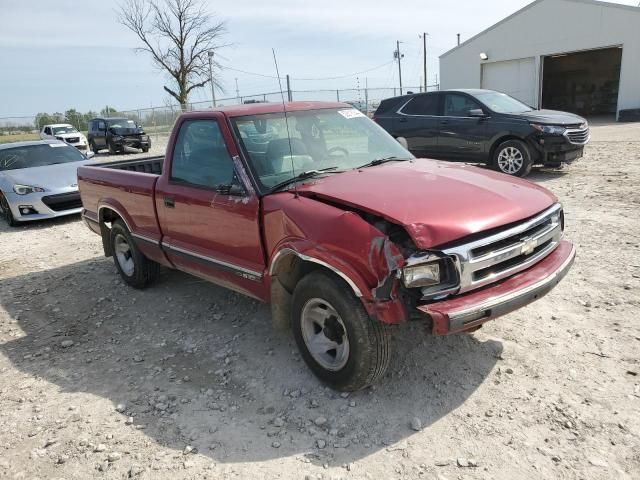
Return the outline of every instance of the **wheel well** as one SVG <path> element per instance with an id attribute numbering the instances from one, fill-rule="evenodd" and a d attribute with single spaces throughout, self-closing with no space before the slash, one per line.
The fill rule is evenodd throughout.
<path id="1" fill-rule="evenodd" d="M 329 268 L 315 262 L 302 259 L 293 252 L 279 259 L 272 272 L 272 278 L 276 276 L 280 283 L 290 294 L 294 292 L 295 287 L 299 280 L 313 271 L 320 270 L 327 272 L 328 274 L 342 282 L 346 283 L 340 276 Z M 347 285 L 348 289 L 352 287 Z"/>
<path id="2" fill-rule="evenodd" d="M 497 148 L 500 144 L 506 141 L 513 140 L 521 141 L 526 144 L 526 143 L 523 139 L 513 135 L 506 135 L 501 137 L 494 142 L 491 147 L 489 153 L 488 159 L 491 166 L 494 162 L 494 155 Z"/>
<path id="3" fill-rule="evenodd" d="M 277 259 L 277 263 L 272 267 L 271 274 L 271 302 L 272 320 L 274 328 L 281 330 L 287 330 L 290 326 L 292 295 L 296 285 L 303 277 L 314 271 L 321 271 L 326 272 L 328 276 L 337 280 L 347 291 L 352 290 L 354 294 L 359 295 L 359 291 L 354 290 L 354 286 L 350 285 L 340 274 L 325 265 L 301 258 L 296 253 L 291 252 Z"/>
<path id="4" fill-rule="evenodd" d="M 104 253 L 107 258 L 113 255 L 112 247 L 110 240 L 110 229 L 105 223 L 111 223 L 111 224 L 117 220 L 122 220 L 121 216 L 116 212 L 108 207 L 104 207 L 99 210 L 99 223 L 100 227 Z"/>

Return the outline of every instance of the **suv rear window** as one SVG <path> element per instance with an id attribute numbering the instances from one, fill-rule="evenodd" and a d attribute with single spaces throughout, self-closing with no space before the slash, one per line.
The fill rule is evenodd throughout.
<path id="1" fill-rule="evenodd" d="M 435 94 L 428 94 L 414 97 L 411 101 L 402 108 L 401 113 L 409 115 L 425 115 L 434 116 L 438 115 L 438 103 L 439 97 Z"/>

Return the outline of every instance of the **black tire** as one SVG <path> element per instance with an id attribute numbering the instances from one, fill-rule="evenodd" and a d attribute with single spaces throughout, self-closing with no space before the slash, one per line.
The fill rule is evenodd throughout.
<path id="1" fill-rule="evenodd" d="M 143 147 L 142 149 L 143 153 L 147 153 L 149 151 L 149 147 Z"/>
<path id="2" fill-rule="evenodd" d="M 1 191 L 0 193 L 0 213 L 4 219 L 10 227 L 14 227 L 18 225 L 18 223 L 15 219 L 7 201 Z"/>
<path id="3" fill-rule="evenodd" d="M 495 149 L 492 161 L 493 168 L 499 172 L 518 177 L 524 177 L 530 173 L 533 163 L 528 146 L 523 142 L 519 140 L 509 140 L 502 143 Z"/>
<path id="4" fill-rule="evenodd" d="M 292 303 L 291 318 L 294 337 L 304 360 L 315 375 L 335 389 L 342 391 L 356 391 L 371 385 L 383 376 L 389 364 L 391 353 L 389 333 L 387 326 L 369 317 L 358 299 L 352 292 L 350 287 L 342 281 L 323 271 L 315 271 L 302 278 L 294 290 Z M 348 352 L 345 365 L 330 369 L 322 365 L 310 350 L 305 340 L 303 312 L 310 305 L 315 305 L 317 301 L 324 302 L 338 314 L 340 322 L 339 328 L 341 332 L 345 329 Z M 315 335 L 322 334 L 329 338 L 326 326 L 316 331 Z M 333 317 L 335 323 L 335 317 L 331 315 L 322 322 L 326 325 Z M 319 328 L 320 324 L 314 323 L 313 326 Z M 308 319 L 316 317 L 307 315 Z"/>
<path id="5" fill-rule="evenodd" d="M 108 146 L 109 154 L 111 155 L 121 153 L 125 152 L 123 148 L 119 149 L 113 145 L 114 144 L 110 141 L 108 141 Z"/>
<path id="6" fill-rule="evenodd" d="M 93 140 L 90 143 L 90 147 L 92 151 L 96 154 L 99 152 L 99 148 L 98 148 Z"/>
<path id="7" fill-rule="evenodd" d="M 110 243 L 116 268 L 124 281 L 129 285 L 135 288 L 142 289 L 148 286 L 156 280 L 159 274 L 159 264 L 145 257 L 140 251 L 124 223 L 120 220 L 116 220 L 112 225 L 110 232 Z M 126 270 L 121 263 L 123 261 L 119 255 L 117 250 L 124 240 L 129 248 L 129 253 L 121 252 L 126 259 L 125 262 L 132 261 L 133 266 L 133 270 Z"/>

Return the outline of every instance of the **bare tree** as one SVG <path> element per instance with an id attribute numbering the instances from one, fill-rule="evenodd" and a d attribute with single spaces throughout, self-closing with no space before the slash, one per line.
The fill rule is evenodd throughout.
<path id="1" fill-rule="evenodd" d="M 164 86 L 164 90 L 179 102 L 183 111 L 187 109 L 188 97 L 192 90 L 203 87 L 210 81 L 209 75 L 208 52 L 223 46 L 218 43 L 226 31 L 225 23 L 214 19 L 206 10 L 202 0 L 127 0 L 119 6 L 119 22 L 135 33 L 144 45 L 135 50 L 148 52 L 157 66 L 168 73 L 175 83 L 173 87 Z M 214 67 L 219 68 L 217 62 Z"/>

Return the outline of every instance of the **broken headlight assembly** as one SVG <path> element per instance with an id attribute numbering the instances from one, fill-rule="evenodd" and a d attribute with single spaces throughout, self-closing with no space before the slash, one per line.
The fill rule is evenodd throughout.
<path id="1" fill-rule="evenodd" d="M 406 266 L 402 269 L 401 276 L 403 284 L 407 288 L 421 288 L 423 299 L 434 299 L 456 291 L 459 285 L 459 280 L 458 273 L 452 258 L 431 252 L 421 252 L 423 253 L 415 254 L 408 258 Z"/>

